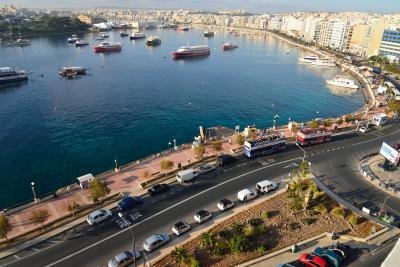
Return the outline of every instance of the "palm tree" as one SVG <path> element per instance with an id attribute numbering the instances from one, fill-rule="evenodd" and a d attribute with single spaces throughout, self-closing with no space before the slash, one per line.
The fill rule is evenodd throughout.
<path id="1" fill-rule="evenodd" d="M 201 236 L 202 241 L 202 245 L 207 248 L 211 251 L 214 245 L 214 234 L 211 232 L 210 231 L 203 233 Z"/>

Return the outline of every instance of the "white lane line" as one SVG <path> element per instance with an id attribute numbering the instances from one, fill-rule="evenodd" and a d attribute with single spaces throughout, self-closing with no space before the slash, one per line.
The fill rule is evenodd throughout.
<path id="1" fill-rule="evenodd" d="M 31 248 L 31 249 L 37 252 L 40 252 L 41 250 L 34 247 Z"/>
<path id="2" fill-rule="evenodd" d="M 150 220 L 157 216 L 186 202 L 205 193 L 221 186 L 250 174 L 257 172 L 261 170 L 282 164 L 292 161 L 302 159 L 302 157 L 298 157 L 292 159 L 272 164 L 268 166 L 261 167 L 257 169 L 248 172 L 232 178 L 198 193 L 171 206 L 133 225 L 132 224 L 132 228 L 137 226 Z M 105 238 L 94 243 L 71 254 L 52 263 L 45 266 L 45 267 L 49 267 L 54 266 L 85 251 L 100 244 L 121 234 L 127 231 L 130 231 L 131 228 L 126 228 Z"/>
<path id="3" fill-rule="evenodd" d="M 15 254 L 13 255 L 16 259 L 20 259 L 21 258 L 17 255 Z"/>
<path id="4" fill-rule="evenodd" d="M 61 242 L 62 241 L 54 240 L 47 240 L 47 242 L 56 243 L 57 244 Z"/>

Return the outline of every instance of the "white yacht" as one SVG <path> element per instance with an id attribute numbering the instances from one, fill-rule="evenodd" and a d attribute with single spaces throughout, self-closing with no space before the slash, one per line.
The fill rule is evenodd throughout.
<path id="1" fill-rule="evenodd" d="M 336 75 L 332 80 L 327 80 L 326 82 L 331 85 L 341 87 L 349 88 L 354 89 L 358 89 L 358 85 L 356 85 L 355 81 L 351 79 L 348 78 L 348 77 Z"/>
<path id="2" fill-rule="evenodd" d="M 311 63 L 315 62 L 319 60 L 319 57 L 316 55 L 309 55 L 302 58 L 299 58 L 299 60 L 300 62 Z"/>
<path id="3" fill-rule="evenodd" d="M 310 63 L 313 65 L 322 66 L 332 67 L 335 67 L 336 66 L 334 61 L 331 60 L 326 58 L 327 59 L 319 59 Z"/>

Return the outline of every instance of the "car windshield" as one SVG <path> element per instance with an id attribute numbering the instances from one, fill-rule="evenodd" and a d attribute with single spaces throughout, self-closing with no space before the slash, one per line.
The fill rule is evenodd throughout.
<path id="1" fill-rule="evenodd" d="M 112 263 L 116 266 L 120 263 L 115 259 L 117 258 L 113 258 L 112 261 Z"/>

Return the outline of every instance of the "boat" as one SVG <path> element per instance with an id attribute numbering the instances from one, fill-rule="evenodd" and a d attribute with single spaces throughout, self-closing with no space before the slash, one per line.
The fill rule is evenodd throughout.
<path id="1" fill-rule="evenodd" d="M 174 59 L 187 58 L 191 57 L 206 56 L 210 55 L 210 50 L 208 46 L 206 45 L 200 45 L 198 46 L 184 46 L 180 47 L 177 51 L 173 52 Z"/>
<path id="2" fill-rule="evenodd" d="M 75 46 L 78 47 L 85 46 L 89 45 L 89 43 L 83 40 L 78 40 L 75 42 Z"/>
<path id="3" fill-rule="evenodd" d="M 322 66 L 334 67 L 336 66 L 334 61 L 333 61 L 329 59 L 319 59 L 310 63 L 313 65 Z"/>
<path id="4" fill-rule="evenodd" d="M 100 36 L 104 38 L 109 38 L 109 35 L 107 33 L 103 32 L 103 34 L 102 32 Z"/>
<path id="5" fill-rule="evenodd" d="M 28 80 L 28 76 L 27 72 L 23 70 L 19 70 L 13 69 L 9 67 L 3 67 L 1 68 L 0 69 L 0 85 L 6 84 L 9 83 L 23 81 Z"/>
<path id="6" fill-rule="evenodd" d="M 187 26 L 182 26 L 175 29 L 178 31 L 189 31 L 190 28 Z"/>
<path id="7" fill-rule="evenodd" d="M 73 34 L 75 35 L 73 35 L 69 38 L 67 40 L 68 43 L 74 43 L 80 39 L 76 36 L 78 35 Z"/>
<path id="8" fill-rule="evenodd" d="M 101 41 L 106 39 L 100 36 L 99 36 L 94 39 L 96 40 L 98 40 Z"/>
<path id="9" fill-rule="evenodd" d="M 120 32 L 120 37 L 125 37 L 129 36 L 129 34 L 125 32 L 120 31 L 122 32 Z"/>
<path id="10" fill-rule="evenodd" d="M 320 59 L 319 58 L 317 55 L 308 55 L 302 58 L 299 58 L 299 61 L 301 62 L 310 63 L 315 62 Z"/>
<path id="11" fill-rule="evenodd" d="M 349 88 L 354 89 L 358 89 L 358 85 L 356 85 L 355 81 L 344 76 L 337 75 L 331 80 L 327 80 L 326 82 L 331 85 L 341 87 Z"/>
<path id="12" fill-rule="evenodd" d="M 135 32 L 130 36 L 130 40 L 142 39 L 145 38 L 145 34 L 142 32 Z"/>
<path id="13" fill-rule="evenodd" d="M 161 44 L 161 39 L 157 36 L 150 36 L 152 37 L 148 38 L 146 44 L 149 46 L 157 46 Z"/>
<path id="14" fill-rule="evenodd" d="M 86 70 L 84 67 L 80 66 L 69 66 L 67 67 L 63 67 L 63 68 L 59 70 L 59 75 L 63 77 L 66 77 L 70 79 L 74 78 L 77 75 L 84 75 L 86 74 Z"/>
<path id="15" fill-rule="evenodd" d="M 215 33 L 211 31 L 206 31 L 203 33 L 204 37 L 213 37 Z"/>
<path id="16" fill-rule="evenodd" d="M 236 43 L 232 43 L 228 42 L 226 43 L 224 43 L 222 47 L 224 51 L 225 50 L 231 50 L 239 47 L 238 46 Z"/>
<path id="17" fill-rule="evenodd" d="M 101 52 L 110 52 L 121 51 L 122 47 L 120 43 L 110 42 L 103 42 L 93 48 L 96 53 Z"/>
<path id="18" fill-rule="evenodd" d="M 12 45 L 19 46 L 25 46 L 30 45 L 30 41 L 26 39 L 17 39 L 16 41 L 12 43 Z"/>

